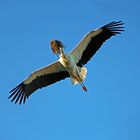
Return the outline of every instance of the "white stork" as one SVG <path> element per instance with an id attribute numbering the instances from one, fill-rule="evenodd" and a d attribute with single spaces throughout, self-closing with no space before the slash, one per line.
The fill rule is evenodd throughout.
<path id="1" fill-rule="evenodd" d="M 9 97 L 10 98 L 12 98 L 11 102 L 15 101 L 15 103 L 19 102 L 19 104 L 24 103 L 25 103 L 26 99 L 35 91 L 40 88 L 48 86 L 56 82 L 66 78 L 69 77 L 71 78 L 72 84 L 80 84 L 83 90 L 87 92 L 87 89 L 83 82 L 86 76 L 87 70 L 84 66 L 91 58 L 101 46 L 105 41 L 111 37 L 121 33 L 123 31 L 123 26 L 122 26 L 124 23 L 120 21 L 116 22 L 114 21 L 100 28 L 90 32 L 84 36 L 84 37 L 76 47 L 76 48 L 71 51 L 70 53 L 66 54 L 65 55 L 63 47 L 64 49 L 63 43 L 57 40 L 54 40 L 50 43 L 52 51 L 57 55 L 58 55 L 60 59 L 52 64 L 46 67 L 41 69 L 34 72 L 26 79 L 16 87 L 9 92 L 11 93 Z"/>

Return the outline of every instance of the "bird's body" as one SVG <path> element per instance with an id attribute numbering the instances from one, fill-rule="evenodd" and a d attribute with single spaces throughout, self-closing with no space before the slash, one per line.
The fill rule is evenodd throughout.
<path id="1" fill-rule="evenodd" d="M 76 64 L 74 57 L 70 54 L 65 55 L 63 51 L 60 56 L 60 60 L 59 58 L 60 63 L 64 66 L 66 70 L 69 74 L 72 82 L 72 84 L 75 84 L 73 85 L 80 83 L 83 89 L 83 90 L 87 91 L 86 87 L 84 86 L 83 81 L 86 75 L 87 71 L 85 68 L 84 70 L 83 67 L 78 67 Z M 83 68 L 83 74 L 81 74 L 81 71 Z"/>
<path id="2" fill-rule="evenodd" d="M 67 55 L 63 54 L 60 56 L 59 62 L 64 66 L 68 73 L 72 76 L 76 75 L 78 71 L 77 68 L 77 66 L 74 60 L 71 55 Z"/>
<path id="3" fill-rule="evenodd" d="M 40 88 L 48 86 L 56 82 L 66 78 L 70 76 L 72 84 L 80 84 L 83 90 L 87 92 L 87 89 L 83 82 L 85 78 L 87 73 L 87 69 L 84 66 L 91 58 L 97 51 L 105 41 L 111 37 L 121 33 L 123 31 L 122 27 L 123 23 L 119 21 L 120 22 L 116 22 L 114 21 L 100 28 L 90 32 L 84 36 L 84 37 L 76 47 L 70 53 L 66 54 L 64 52 L 64 46 L 62 42 L 57 40 L 55 40 L 51 41 L 51 48 L 54 53 L 59 56 L 59 60 L 53 63 L 48 66 L 34 72 L 26 79 L 20 84 L 12 90 L 11 89 L 9 98 L 12 98 L 11 102 L 15 101 L 15 103 L 19 102 L 19 104 L 24 103 L 25 103 L 26 99 L 35 91 Z"/>

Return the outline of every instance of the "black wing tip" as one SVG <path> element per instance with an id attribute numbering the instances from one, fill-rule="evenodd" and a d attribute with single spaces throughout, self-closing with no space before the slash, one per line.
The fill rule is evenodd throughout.
<path id="1" fill-rule="evenodd" d="M 10 94 L 8 98 L 9 100 L 11 97 L 11 102 L 15 101 L 15 104 L 19 102 L 19 106 L 20 105 L 23 103 L 24 104 L 26 100 L 27 96 L 25 93 L 25 85 L 23 82 L 10 91 Z"/>
<path id="2" fill-rule="evenodd" d="M 108 25 L 103 26 L 103 28 L 108 30 L 113 34 L 111 35 L 122 34 L 120 33 L 124 31 L 124 26 L 122 25 L 126 24 L 122 21 L 113 21 L 107 24 Z"/>
<path id="3" fill-rule="evenodd" d="M 114 26 L 118 26 L 126 24 L 122 21 L 113 21 L 111 22 L 104 26 L 107 26 L 105 27 Z"/>

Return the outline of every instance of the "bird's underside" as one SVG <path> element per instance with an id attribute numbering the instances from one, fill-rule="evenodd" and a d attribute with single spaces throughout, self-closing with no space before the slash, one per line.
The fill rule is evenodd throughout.
<path id="1" fill-rule="evenodd" d="M 29 96 L 38 89 L 48 86 L 55 83 L 56 82 L 64 79 L 68 77 L 70 77 L 72 82 L 72 84 L 80 84 L 83 90 L 87 92 L 87 89 L 83 82 L 86 76 L 87 70 L 84 66 L 91 58 L 97 51 L 105 41 L 111 37 L 121 33 L 123 31 L 123 26 L 121 26 L 125 23 L 121 22 L 122 21 L 117 22 L 114 21 L 94 31 L 92 31 L 85 35 L 83 39 L 80 42 L 69 54 L 65 54 L 64 51 L 64 47 L 62 42 L 61 41 L 55 40 L 51 41 L 51 48 L 54 53 L 60 57 L 61 58 L 57 61 L 46 67 L 41 69 L 34 72 L 26 79 L 20 84 L 16 87 L 10 91 L 10 94 L 9 98 L 12 98 L 11 102 L 15 101 L 15 103 L 19 102 L 19 104 L 24 103 Z"/>

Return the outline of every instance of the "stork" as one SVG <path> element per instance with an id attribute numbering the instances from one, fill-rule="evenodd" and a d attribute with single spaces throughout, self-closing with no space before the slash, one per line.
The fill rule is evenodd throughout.
<path id="1" fill-rule="evenodd" d="M 91 58 L 97 51 L 105 41 L 111 37 L 121 33 L 123 31 L 123 26 L 122 26 L 124 23 L 120 21 L 116 22 L 117 21 L 113 21 L 108 24 L 90 32 L 86 34 L 80 42 L 70 53 L 66 54 L 64 51 L 64 46 L 62 42 L 58 40 L 52 40 L 50 43 L 51 48 L 54 53 L 58 56 L 59 56 L 59 60 L 49 65 L 48 66 L 34 72 L 26 79 L 13 89 L 10 92 L 10 94 L 8 98 L 12 98 L 11 102 L 15 101 L 15 103 L 25 103 L 26 99 L 35 91 L 40 88 L 48 86 L 55 83 L 55 82 L 59 81 L 68 77 L 70 78 L 73 85 L 80 84 L 83 90 L 83 91 L 87 91 L 87 89 L 83 82 L 85 78 L 87 73 L 87 69 L 84 66 Z"/>

